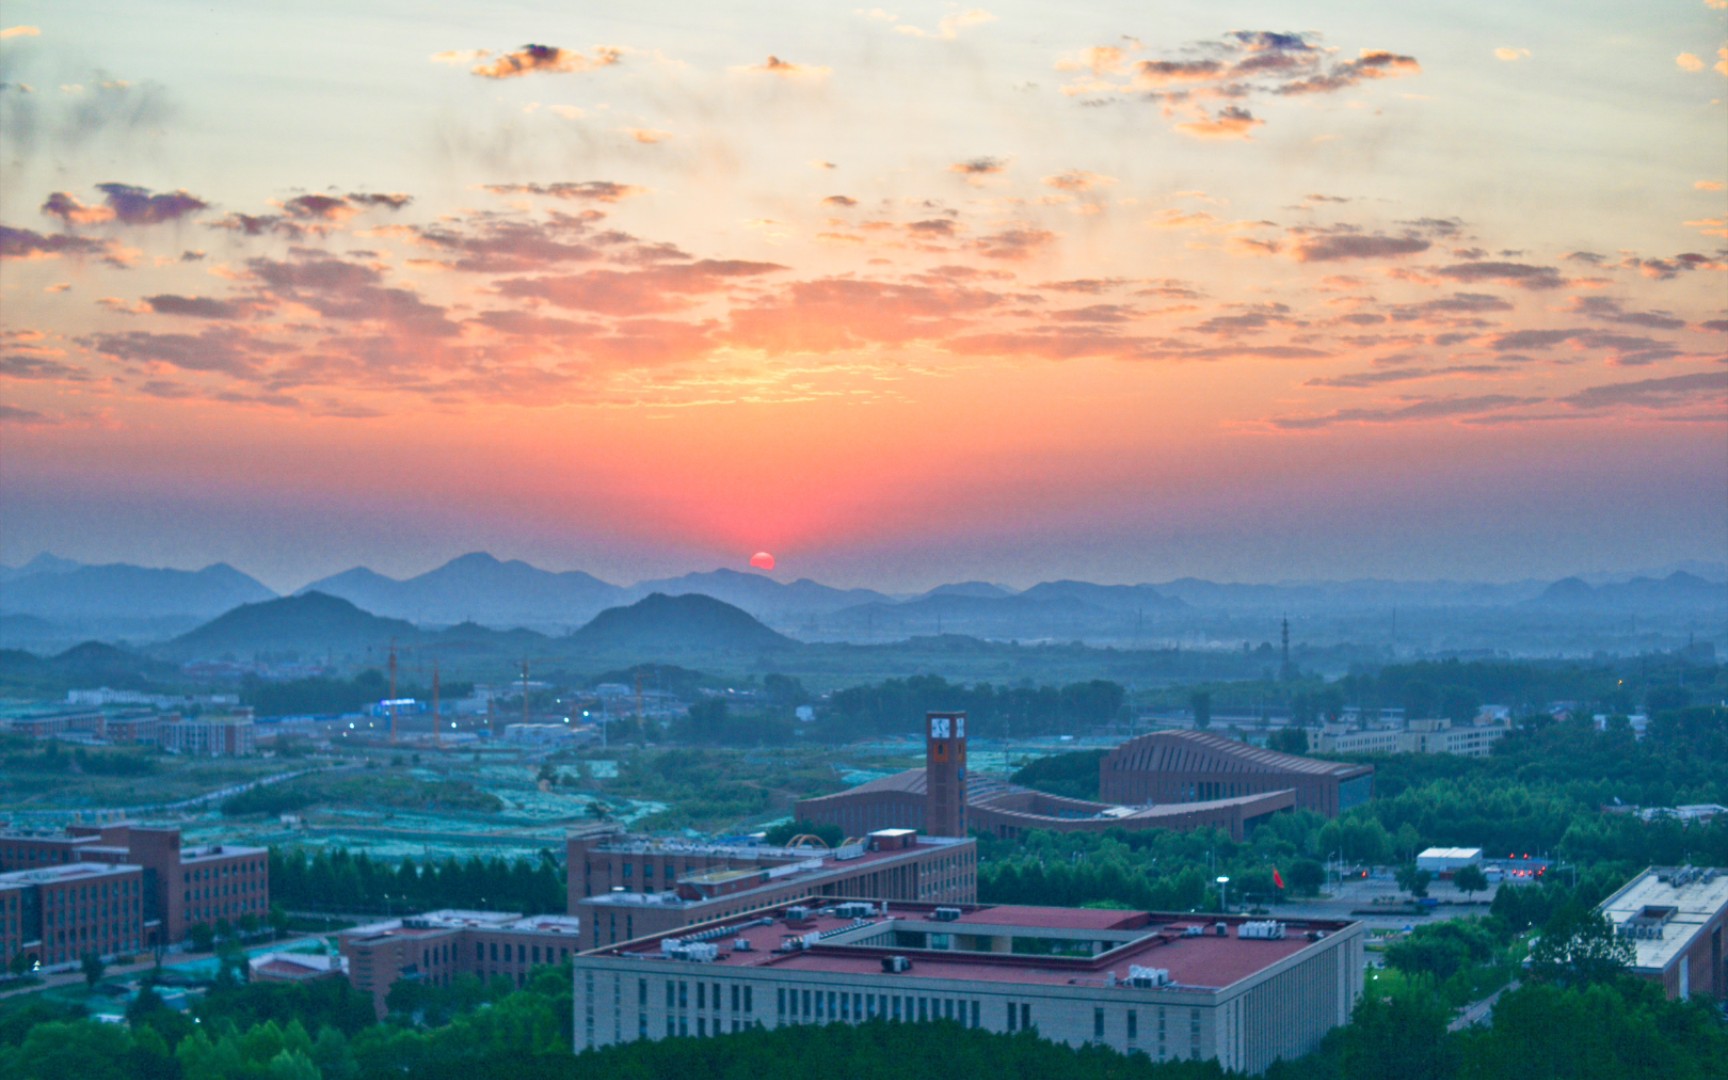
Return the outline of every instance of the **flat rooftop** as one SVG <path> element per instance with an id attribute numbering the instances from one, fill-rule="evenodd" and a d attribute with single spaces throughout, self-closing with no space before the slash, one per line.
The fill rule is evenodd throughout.
<path id="1" fill-rule="evenodd" d="M 340 936 L 365 941 L 396 937 L 411 938 L 464 930 L 477 930 L 576 936 L 581 920 L 571 916 L 552 914 L 524 916 L 520 913 L 453 909 L 443 909 L 416 915 L 382 921 L 343 931 Z"/>
<path id="2" fill-rule="evenodd" d="M 1651 867 L 1606 900 L 1598 909 L 1625 935 L 1631 937 L 1636 953 L 1635 968 L 1655 973 L 1666 969 L 1692 942 L 1714 916 L 1728 906 L 1728 868 Z"/>
<path id="3" fill-rule="evenodd" d="M 93 862 L 75 862 L 45 865 L 41 867 L 14 871 L 0 874 L 0 887 L 54 884 L 83 880 L 91 880 L 140 872 L 142 868 L 136 865 Z"/>
<path id="4" fill-rule="evenodd" d="M 846 909 L 849 902 L 825 898 L 810 901 L 804 919 L 789 905 L 585 952 L 583 956 L 629 959 L 656 964 L 690 964 L 692 960 L 666 951 L 665 941 L 708 943 L 717 948 L 711 966 L 864 977 L 884 974 L 884 957 L 907 956 L 910 968 L 892 977 L 1040 985 L 1126 986 L 1134 967 L 1167 971 L 1169 990 L 1219 990 L 1254 975 L 1357 923 L 1324 920 L 1282 921 L 1282 937 L 1262 939 L 1242 935 L 1243 926 L 1268 921 L 1189 914 L 1017 906 L 868 903 L 872 913 L 863 917 Z M 937 918 L 938 909 L 959 913 L 957 918 Z M 1225 936 L 1216 933 L 1218 922 L 1225 923 Z"/>
<path id="5" fill-rule="evenodd" d="M 932 837 L 919 834 L 911 847 L 875 850 L 856 844 L 833 850 L 795 849 L 800 857 L 795 861 L 770 866 L 703 872 L 680 879 L 679 884 L 720 885 L 753 876 L 765 878 L 755 889 L 743 888 L 723 895 L 726 900 L 734 900 L 762 889 L 816 882 L 825 876 L 927 855 L 935 848 L 963 846 L 974 842 L 969 838 Z M 610 892 L 580 899 L 582 904 L 639 908 L 646 906 L 671 908 L 692 907 L 718 902 L 720 895 L 686 899 L 669 890 L 661 892 Z M 876 835 L 909 833 L 909 830 L 882 830 Z"/>

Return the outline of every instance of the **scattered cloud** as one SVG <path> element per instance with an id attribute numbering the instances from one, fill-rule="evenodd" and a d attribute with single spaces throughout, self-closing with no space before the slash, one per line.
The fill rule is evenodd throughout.
<path id="1" fill-rule="evenodd" d="M 1114 177 L 1079 169 L 1071 169 L 1055 175 L 1046 177 L 1041 181 L 1047 186 L 1066 192 L 1077 193 L 1089 192 L 1114 185 L 1119 181 Z"/>
<path id="2" fill-rule="evenodd" d="M 821 200 L 821 205 L 845 209 L 849 209 L 858 206 L 858 200 L 844 195 L 830 195 Z"/>
<path id="3" fill-rule="evenodd" d="M 15 425 L 37 425 L 49 423 L 49 417 L 37 411 L 0 402 L 0 424 Z"/>
<path id="4" fill-rule="evenodd" d="M 1272 418 L 1269 422 L 1273 427 L 1287 431 L 1320 429 L 1341 424 L 1388 424 L 1412 422 L 1428 422 L 1469 417 L 1539 403 L 1541 399 L 1500 394 L 1462 397 L 1430 398 L 1405 398 L 1402 403 L 1378 407 L 1360 407 L 1339 409 L 1326 413 Z"/>
<path id="5" fill-rule="evenodd" d="M 1510 285 L 1532 290 L 1544 290 L 1562 287 L 1566 281 L 1555 268 L 1505 261 L 1473 261 L 1454 264 L 1436 269 L 1432 273 L 1447 279 L 1466 283 L 1487 282 Z"/>
<path id="6" fill-rule="evenodd" d="M 52 192 L 39 209 L 45 215 L 59 218 L 69 226 L 99 224 L 114 220 L 115 212 L 112 207 L 104 205 L 89 205 L 81 203 L 77 198 L 66 192 Z"/>
<path id="7" fill-rule="evenodd" d="M 508 79 L 535 73 L 579 73 L 618 65 L 623 57 L 623 49 L 611 46 L 597 46 L 588 54 L 545 45 L 529 44 L 516 51 L 499 55 L 488 62 L 478 64 L 471 69 L 472 74 L 491 79 Z M 458 54 L 436 54 L 435 59 Z M 490 52 L 481 56 L 493 56 Z"/>
<path id="8" fill-rule="evenodd" d="M 1032 258 L 1054 243 L 1057 238 L 1053 232 L 1035 227 L 1019 226 L 1000 231 L 973 242 L 973 250 L 987 258 L 1003 260 L 1018 261 Z"/>
<path id="9" fill-rule="evenodd" d="M 1299 237 L 1289 247 L 1289 255 L 1301 263 L 1324 262 L 1354 259 L 1395 257 L 1419 253 L 1427 250 L 1432 245 L 1428 240 L 1413 236 L 1399 237 L 1349 232 L 1319 232 Z"/>
<path id="10" fill-rule="evenodd" d="M 570 200 L 616 203 L 628 198 L 646 193 L 647 189 L 633 185 L 606 181 L 584 181 L 544 184 L 535 183 L 486 185 L 485 190 L 494 194 L 503 195 L 524 194 Z"/>
<path id="11" fill-rule="evenodd" d="M 1250 132 L 1255 128 L 1264 125 L 1265 121 L 1255 117 L 1247 109 L 1237 106 L 1228 106 L 1209 116 L 1202 109 L 1200 118 L 1176 125 L 1176 130 L 1201 138 L 1251 138 Z"/>
<path id="12" fill-rule="evenodd" d="M 189 297 L 164 294 L 144 298 L 144 302 L 153 313 L 207 319 L 232 319 L 240 317 L 247 309 L 244 304 L 204 297 Z"/>
<path id="13" fill-rule="evenodd" d="M 988 179 L 1003 174 L 1009 166 L 1009 159 L 990 156 L 981 156 L 951 164 L 948 168 L 949 172 L 959 175 L 969 183 L 978 184 Z"/>
<path id="14" fill-rule="evenodd" d="M 1728 189 L 1728 185 L 1721 181 L 1711 180 L 1698 180 L 1693 183 L 1694 189 L 1704 191 L 1720 191 Z M 1728 4 L 1728 0 L 1724 1 Z"/>
<path id="15" fill-rule="evenodd" d="M 0 40 L 5 40 L 23 37 L 33 37 L 40 36 L 41 31 L 38 27 L 31 25 L 14 25 L 0 30 Z"/>
<path id="16" fill-rule="evenodd" d="M 1319 34 L 1264 31 L 1233 31 L 1219 38 L 1192 42 L 1160 55 L 1140 56 L 1149 50 L 1138 40 L 1088 48 L 1059 59 L 1056 69 L 1073 75 L 1062 91 L 1094 105 L 1113 96 L 1128 96 L 1156 104 L 1179 132 L 1200 138 L 1247 138 L 1252 129 L 1265 124 L 1251 109 L 1253 100 L 1341 92 L 1369 81 L 1418 74 L 1422 68 L 1414 57 L 1385 50 L 1364 49 L 1353 59 L 1337 60 L 1336 50 L 1322 46 Z"/>
<path id="17" fill-rule="evenodd" d="M 1529 58 L 1532 54 L 1530 49 L 1519 47 L 1503 47 L 1495 48 L 1494 54 L 1498 59 L 1508 62 L 1514 62 Z"/>
<path id="18" fill-rule="evenodd" d="M 763 64 L 734 67 L 730 70 L 736 73 L 754 75 L 768 75 L 790 80 L 821 81 L 831 74 L 831 69 L 826 67 L 803 65 L 784 60 L 777 56 L 771 54 Z"/>
<path id="19" fill-rule="evenodd" d="M 1701 57 L 1689 52 L 1682 52 L 1675 58 L 1675 62 L 1683 71 L 1696 72 L 1703 70 L 1705 62 Z"/>
<path id="20" fill-rule="evenodd" d="M 1667 409 L 1721 401 L 1728 397 L 1728 368 L 1588 387 L 1560 400 L 1579 409 L 1592 410 L 1620 407 Z"/>
<path id="21" fill-rule="evenodd" d="M 652 145 L 667 141 L 673 137 L 671 132 L 662 130 L 642 127 L 627 127 L 618 129 L 637 143 Z"/>
<path id="22" fill-rule="evenodd" d="M 50 235 L 39 234 L 31 230 L 0 225 L 0 259 L 26 259 L 49 258 L 61 256 L 98 256 L 108 254 L 109 248 L 106 243 L 88 238 L 64 234 Z"/>
<path id="23" fill-rule="evenodd" d="M 894 28 L 896 32 L 910 37 L 954 40 L 958 38 L 961 30 L 996 21 L 996 16 L 988 11 L 977 8 L 953 12 L 940 20 L 935 31 L 928 31 L 916 26 L 907 24 L 897 24 Z M 867 17 L 879 19 L 888 13 L 878 8 L 866 13 Z M 897 15 L 880 21 L 897 21 Z"/>
<path id="24" fill-rule="evenodd" d="M 183 190 L 153 195 L 147 188 L 119 183 L 97 184 L 97 189 L 103 193 L 107 204 L 118 221 L 125 224 L 159 224 L 178 220 L 208 208 L 207 202 Z"/>

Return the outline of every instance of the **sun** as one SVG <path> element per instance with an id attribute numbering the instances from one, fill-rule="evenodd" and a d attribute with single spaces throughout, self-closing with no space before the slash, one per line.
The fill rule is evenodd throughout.
<path id="1" fill-rule="evenodd" d="M 776 564 L 776 559 L 771 553 L 764 551 L 759 551 L 752 556 L 749 561 L 750 566 L 756 569 L 767 571 L 773 570 Z"/>

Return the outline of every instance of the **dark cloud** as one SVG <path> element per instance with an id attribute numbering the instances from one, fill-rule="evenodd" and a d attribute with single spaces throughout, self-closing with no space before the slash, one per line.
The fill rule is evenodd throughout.
<path id="1" fill-rule="evenodd" d="M 987 258 L 1014 261 L 1030 258 L 1056 241 L 1056 234 L 1047 230 L 1020 225 L 973 241 L 972 247 L 977 253 Z"/>
<path id="2" fill-rule="evenodd" d="M 1386 78 L 1420 73 L 1422 67 L 1414 57 L 1396 54 L 1382 50 L 1364 50 L 1359 58 L 1334 65 L 1329 69 L 1277 87 L 1274 92 L 1281 95 L 1295 95 L 1334 92 L 1352 87 L 1365 80 Z"/>
<path id="3" fill-rule="evenodd" d="M 858 205 L 858 200 L 848 196 L 842 195 L 832 195 L 822 199 L 822 205 L 843 208 L 851 208 Z"/>
<path id="4" fill-rule="evenodd" d="M 499 195 L 526 194 L 572 200 L 616 203 L 633 196 L 644 194 L 647 189 L 632 185 L 606 181 L 571 182 L 486 185 L 485 190 Z"/>
<path id="5" fill-rule="evenodd" d="M 1627 311 L 1617 299 L 1604 296 L 1574 296 L 1569 310 L 1598 320 L 1659 330 L 1670 330 L 1681 329 L 1687 325 L 1686 321 L 1662 311 Z"/>
<path id="6" fill-rule="evenodd" d="M 308 258 L 285 261 L 254 259 L 247 264 L 255 278 L 275 297 L 309 307 L 325 318 L 355 322 L 376 321 L 392 324 L 415 336 L 454 336 L 460 331 L 441 308 L 427 303 L 411 289 L 383 286 L 381 272 L 370 266 L 317 254 Z"/>
<path id="7" fill-rule="evenodd" d="M 1256 333 L 1277 324 L 1289 324 L 1295 322 L 1289 306 L 1281 303 L 1267 303 L 1250 306 L 1238 314 L 1212 316 L 1193 328 L 1196 332 L 1218 335 L 1232 335 L 1244 333 Z"/>
<path id="8" fill-rule="evenodd" d="M 472 74 L 491 79 L 507 79 L 534 73 L 573 73 L 593 70 L 617 65 L 623 59 L 623 50 L 610 46 L 596 46 L 591 55 L 540 44 L 529 44 L 516 51 L 498 56 L 471 68 Z"/>
<path id="9" fill-rule="evenodd" d="M 0 357 L 0 377 L 25 380 L 76 381 L 89 381 L 91 375 L 82 369 L 52 358 L 30 354 L 8 354 Z"/>
<path id="10" fill-rule="evenodd" d="M 198 335 L 178 334 L 158 334 L 139 331 L 93 335 L 86 343 L 95 351 L 123 362 L 146 365 L 163 364 L 185 370 L 221 373 L 236 377 L 251 377 L 257 373 L 257 365 L 248 348 L 246 335 L 230 328 L 211 328 Z"/>
<path id="11" fill-rule="evenodd" d="M 506 296 L 542 299 L 561 307 L 622 316 L 661 314 L 690 306 L 691 297 L 724 291 L 733 280 L 758 276 L 787 269 L 779 264 L 733 260 L 704 260 L 693 263 L 629 271 L 595 270 L 577 275 L 511 279 L 498 283 L 498 292 Z"/>
<path id="12" fill-rule="evenodd" d="M 1362 389 L 1399 382 L 1423 380 L 1463 375 L 1485 375 L 1499 373 L 1508 369 L 1503 365 L 1476 364 L 1433 367 L 1397 367 L 1330 377 L 1318 377 L 1307 380 L 1305 386 Z"/>
<path id="13" fill-rule="evenodd" d="M 955 163 L 949 166 L 949 171 L 967 177 L 968 179 L 996 175 L 1005 171 L 1009 163 L 1007 159 L 995 157 L 983 156 Z"/>
<path id="14" fill-rule="evenodd" d="M 297 240 L 306 234 L 305 228 L 281 215 L 250 215 L 239 213 L 231 213 L 211 223 L 209 227 L 240 233 L 247 236 L 260 236 L 269 233 L 278 233 Z"/>
<path id="15" fill-rule="evenodd" d="M 1552 267 L 1501 261 L 1473 261 L 1441 267 L 1433 272 L 1440 277 L 1467 283 L 1490 282 L 1512 285 L 1531 290 L 1545 290 L 1559 288 L 1565 284 L 1565 279 Z"/>
<path id="16" fill-rule="evenodd" d="M 1387 258 L 1419 253 L 1431 247 L 1430 241 L 1414 237 L 1397 237 L 1336 232 L 1301 236 L 1289 249 L 1292 257 L 1301 262 L 1321 262 L 1368 258 Z"/>
<path id="17" fill-rule="evenodd" d="M 107 254 L 108 246 L 105 242 L 70 235 L 43 235 L 30 230 L 0 225 L 0 259 L 44 258 L 62 256 L 98 256 Z"/>
<path id="18" fill-rule="evenodd" d="M 1131 322 L 1138 313 L 1132 306 L 1113 304 L 1098 304 L 1075 309 L 1052 312 L 1050 317 L 1056 321 L 1110 324 Z"/>
<path id="19" fill-rule="evenodd" d="M 1717 369 L 1686 374 L 1590 387 L 1561 399 L 1565 403 L 1584 410 L 1595 410 L 1619 407 L 1667 409 L 1722 401 L 1728 394 L 1728 370 Z"/>
<path id="20" fill-rule="evenodd" d="M 0 402 L 0 423 L 16 425 L 33 425 L 50 423 L 49 417 L 37 411 Z"/>
<path id="21" fill-rule="evenodd" d="M 419 230 L 417 236 L 423 244 L 457 256 L 450 266 L 465 272 L 518 273 L 571 262 L 589 261 L 602 257 L 603 245 L 588 238 L 579 223 L 565 226 L 509 221 L 487 221 L 469 233 L 448 227 L 436 227 Z"/>
<path id="22" fill-rule="evenodd" d="M 126 224 L 157 224 L 176 221 L 208 208 L 207 202 L 183 190 L 153 195 L 147 188 L 119 183 L 104 183 L 96 186 L 104 195 L 105 201 L 117 220 Z"/>
<path id="23" fill-rule="evenodd" d="M 952 237 L 956 231 L 956 223 L 949 219 L 927 219 L 913 222 L 906 226 L 907 230 L 916 235 L 927 237 L 940 237 L 945 238 Z"/>
<path id="24" fill-rule="evenodd" d="M 246 308 L 241 304 L 204 297 L 189 297 L 164 294 L 144 298 L 144 302 L 154 313 L 208 319 L 232 319 L 245 314 Z"/>
<path id="25" fill-rule="evenodd" d="M 1506 395 L 1478 395 L 1480 396 L 1406 400 L 1405 404 L 1382 407 L 1363 407 L 1342 409 L 1319 415 L 1275 417 L 1268 422 L 1273 426 L 1285 430 L 1315 430 L 1344 423 L 1365 424 L 1384 424 L 1406 422 L 1419 422 L 1466 417 L 1538 403 L 1541 399 Z"/>
<path id="26" fill-rule="evenodd" d="M 115 214 L 111 208 L 104 206 L 94 206 L 85 204 L 67 192 L 52 192 L 40 207 L 40 212 L 47 216 L 56 217 L 69 226 L 100 223 L 114 219 Z"/>

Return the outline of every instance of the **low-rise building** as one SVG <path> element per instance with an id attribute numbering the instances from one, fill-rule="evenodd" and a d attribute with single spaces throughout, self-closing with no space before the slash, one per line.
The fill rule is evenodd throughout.
<path id="1" fill-rule="evenodd" d="M 1417 854 L 1416 863 L 1417 869 L 1440 875 L 1450 875 L 1466 866 L 1480 866 L 1482 862 L 1482 848 L 1448 847 L 1431 847 Z"/>
<path id="2" fill-rule="evenodd" d="M 1324 761 L 1255 747 L 1204 731 L 1159 731 L 1130 740 L 1106 754 L 1100 764 L 1100 799 L 1124 805 L 1164 804 L 1231 799 L 1289 790 L 1295 792 L 1295 805 L 1333 817 L 1370 799 L 1373 785 L 1373 766 Z"/>
<path id="3" fill-rule="evenodd" d="M 532 967 L 563 962 L 579 951 L 578 919 L 559 915 L 524 916 L 520 913 L 442 910 L 420 915 L 384 921 L 343 931 L 338 936 L 339 949 L 354 987 L 372 996 L 377 1016 L 384 1017 L 390 988 L 404 978 L 447 987 L 458 974 L 469 974 L 486 981 L 502 976 L 521 988 Z"/>
<path id="4" fill-rule="evenodd" d="M 1154 1061 L 1215 1059 L 1226 1069 L 1258 1074 L 1279 1058 L 1294 1059 L 1312 1051 L 1329 1029 L 1346 1022 L 1363 986 L 1362 924 L 1332 921 L 1282 922 L 1146 912 L 1006 906 L 909 904 L 813 898 L 581 953 L 574 960 L 575 1050 L 674 1036 L 713 1036 L 754 1028 L 808 1024 L 943 1020 L 1000 1033 L 1031 1031 L 1054 1041 L 1145 1053 Z"/>
<path id="5" fill-rule="evenodd" d="M 1475 757 L 1489 756 L 1494 745 L 1511 732 L 1511 724 L 1508 718 L 1486 715 L 1469 724 L 1455 724 L 1448 718 L 1430 718 L 1396 722 L 1386 725 L 1362 728 L 1333 724 L 1325 725 L 1311 736 L 1314 752 L 1335 754 L 1446 754 Z"/>
<path id="6" fill-rule="evenodd" d="M 27 960 L 49 969 L 77 964 L 87 953 L 107 958 L 143 948 L 143 869 L 135 865 L 71 862 L 0 874 L 0 944 L 8 964 L 21 952 Z"/>
<path id="7" fill-rule="evenodd" d="M 971 902 L 976 900 L 976 843 L 968 838 L 919 836 L 911 829 L 885 829 L 833 850 L 811 847 L 667 843 L 620 835 L 577 834 L 570 839 L 568 853 L 570 912 L 582 919 L 584 943 L 590 948 L 669 931 L 810 896 L 865 896 L 898 901 Z"/>
<path id="8" fill-rule="evenodd" d="M 158 743 L 165 751 L 181 755 L 214 757 L 249 756 L 256 753 L 256 736 L 254 722 L 250 716 L 219 716 L 180 719 L 162 723 L 158 729 Z"/>
<path id="9" fill-rule="evenodd" d="M 1650 867 L 1608 898 L 1597 908 L 1636 949 L 1632 973 L 1662 985 L 1669 998 L 1685 999 L 1696 993 L 1728 1001 L 1728 970 L 1725 966 L 1724 936 L 1728 921 L 1728 869 L 1688 867 Z"/>
<path id="10" fill-rule="evenodd" d="M 89 863 L 140 868 L 143 882 L 143 933 L 145 945 L 174 944 L 183 940 L 192 924 L 236 923 L 249 916 L 264 919 L 269 911 L 268 854 L 265 848 L 222 844 L 182 848 L 180 830 L 119 823 L 101 826 L 74 826 L 63 832 L 0 832 L 0 872 Z"/>

